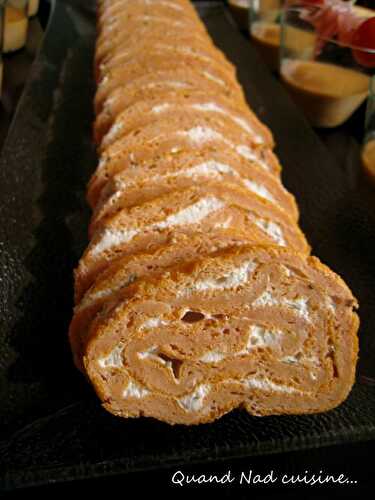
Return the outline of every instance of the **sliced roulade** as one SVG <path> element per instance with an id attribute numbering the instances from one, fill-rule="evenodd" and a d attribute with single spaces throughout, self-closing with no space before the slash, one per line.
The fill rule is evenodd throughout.
<path id="1" fill-rule="evenodd" d="M 124 290 L 93 320 L 83 347 L 83 362 L 85 370 L 105 408 L 116 415 L 124 417 L 150 416 L 173 424 L 195 424 L 212 421 L 240 406 L 253 415 L 302 414 L 320 412 L 334 408 L 346 398 L 354 381 L 358 344 L 357 338 L 358 318 L 355 313 L 356 301 L 342 280 L 316 259 L 286 250 L 269 247 L 243 247 L 224 251 L 156 277 L 139 281 Z"/>

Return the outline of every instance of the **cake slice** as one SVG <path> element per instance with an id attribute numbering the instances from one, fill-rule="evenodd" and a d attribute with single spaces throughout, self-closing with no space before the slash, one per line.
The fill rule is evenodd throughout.
<path id="1" fill-rule="evenodd" d="M 157 1 L 153 0 L 135 0 L 130 2 L 125 2 L 99 7 L 97 9 L 97 26 L 99 34 L 104 33 L 108 35 L 111 33 L 116 36 L 120 35 L 124 29 L 134 17 L 147 16 L 154 16 L 176 20 L 187 20 L 197 25 L 197 29 L 202 31 L 202 26 L 199 26 L 200 23 L 198 14 L 193 6 L 187 2 L 181 3 L 172 1 L 164 0 Z"/>
<path id="2" fill-rule="evenodd" d="M 91 324 L 82 352 L 85 371 L 106 409 L 116 415 L 124 417 L 148 416 L 173 424 L 195 424 L 213 421 L 235 408 L 243 408 L 253 415 L 306 414 L 326 411 L 338 406 L 347 396 L 354 381 L 358 344 L 357 338 L 358 318 L 353 309 L 358 305 L 344 282 L 315 258 L 305 256 L 287 249 L 258 246 L 247 246 L 223 251 L 155 277 L 138 281 L 120 292 Z"/>
<path id="3" fill-rule="evenodd" d="M 241 132 L 241 139 L 246 135 L 253 144 L 262 144 L 272 148 L 274 144 L 272 135 L 269 129 L 261 123 L 253 113 L 245 105 L 241 106 L 221 96 L 180 94 L 172 98 L 167 95 L 162 96 L 158 99 L 148 99 L 134 103 L 119 115 L 115 120 L 111 128 L 101 142 L 99 151 L 104 151 L 109 146 L 135 129 L 139 129 L 157 121 L 162 121 L 165 117 L 183 115 L 205 116 L 209 119 L 221 118 L 225 117 L 227 123 Z"/>
<path id="4" fill-rule="evenodd" d="M 191 35 L 189 31 L 181 33 L 177 37 L 175 33 L 166 33 L 161 37 L 159 32 L 141 41 L 137 40 L 131 40 L 127 43 L 125 48 L 121 46 L 116 48 L 105 56 L 96 68 L 96 77 L 98 82 L 109 71 L 117 67 L 128 63 L 135 58 L 146 54 L 151 56 L 156 53 L 161 53 L 170 58 L 175 58 L 179 55 L 190 54 L 203 61 L 209 61 L 214 60 L 226 67 L 230 71 L 232 71 L 232 67 L 222 52 L 215 47 L 207 44 L 206 41 L 201 40 Z"/>
<path id="5" fill-rule="evenodd" d="M 184 152 L 205 151 L 221 151 L 226 150 L 237 155 L 251 165 L 256 164 L 266 172 L 279 177 L 281 168 L 277 158 L 269 148 L 262 148 L 250 149 L 248 145 L 236 143 L 237 136 L 231 132 L 232 137 L 228 137 L 227 129 L 224 136 L 220 127 L 214 126 L 200 125 L 201 121 L 197 121 L 189 126 L 188 121 L 185 127 L 171 132 L 161 130 L 153 125 L 140 132 L 135 141 L 132 140 L 128 147 L 119 147 L 119 143 L 112 147 L 101 157 L 98 167 L 91 178 L 88 187 L 87 198 L 90 205 L 94 210 L 100 199 L 102 190 L 109 180 L 118 173 L 151 161 L 157 161 L 161 158 L 168 159 Z"/>
<path id="6" fill-rule="evenodd" d="M 179 191 L 175 191 L 152 201 L 127 209 L 122 210 L 106 221 L 104 226 L 94 234 L 90 243 L 82 257 L 75 273 L 76 281 L 76 296 L 77 302 L 96 277 L 108 264 L 123 255 L 143 251 L 147 248 L 156 248 L 166 244 L 171 233 L 178 232 L 188 234 L 219 227 L 234 228 L 246 233 L 251 241 L 289 246 L 302 252 L 309 252 L 309 247 L 303 234 L 295 222 L 285 213 L 260 198 L 237 186 L 218 184 L 214 182 L 207 182 L 202 186 L 196 186 Z"/>
<path id="7" fill-rule="evenodd" d="M 154 251 L 127 255 L 109 264 L 104 271 L 97 276 L 92 285 L 86 292 L 75 308 L 69 331 L 69 336 L 75 361 L 78 368 L 82 369 L 82 347 L 85 342 L 91 322 L 109 303 L 113 301 L 119 292 L 140 278 L 155 276 L 171 268 L 194 261 L 223 249 L 246 244 L 250 242 L 246 234 L 236 230 L 230 230 L 218 227 L 211 230 L 189 235 L 178 233 L 171 235 L 166 244 Z"/>
<path id="8" fill-rule="evenodd" d="M 197 17 L 196 11 L 191 3 L 185 0 L 99 0 L 97 3 L 97 14 L 99 25 L 101 28 L 112 24 L 114 20 L 115 20 L 123 14 L 135 9 L 133 8 L 143 9 L 147 9 L 147 12 L 154 11 L 160 12 L 160 9 L 167 9 L 176 13 L 180 16 L 184 15 L 188 15 L 195 18 Z"/>
<path id="9" fill-rule="evenodd" d="M 113 50 L 117 50 L 122 47 L 125 49 L 136 32 L 140 41 L 143 37 L 139 35 L 145 33 L 149 35 L 159 31 L 161 39 L 165 33 L 176 33 L 176 36 L 183 31 L 188 31 L 193 34 L 194 38 L 198 40 L 206 41 L 207 45 L 211 45 L 206 29 L 198 20 L 195 16 L 183 15 L 179 14 L 173 15 L 171 10 L 168 11 L 157 8 L 152 10 L 142 11 L 121 14 L 111 19 L 111 23 L 106 23 L 103 15 L 98 18 L 98 34 L 96 48 L 95 60 L 96 64 L 100 64 Z"/>
<path id="10" fill-rule="evenodd" d="M 152 54 L 143 54 L 123 66 L 116 67 L 109 70 L 98 84 L 95 99 L 95 104 L 96 112 L 100 111 L 104 102 L 116 88 L 122 87 L 136 78 L 140 76 L 153 73 L 157 71 L 173 70 L 177 69 L 186 68 L 205 71 L 209 73 L 220 80 L 228 81 L 236 85 L 235 73 L 234 69 L 230 70 L 220 62 L 213 59 L 208 60 L 204 60 L 193 54 L 176 54 L 174 58 L 162 51 L 156 52 Z"/>
<path id="11" fill-rule="evenodd" d="M 298 221 L 298 209 L 294 198 L 283 186 L 280 179 L 264 170 L 255 162 L 251 162 L 236 155 L 227 150 L 205 151 L 200 150 L 153 159 L 142 165 L 136 165 L 124 170 L 110 179 L 102 190 L 101 197 L 95 208 L 91 222 L 89 234 L 93 234 L 96 229 L 104 224 L 106 219 L 122 209 L 138 205 L 173 191 L 196 185 L 203 184 L 207 181 L 214 180 L 224 185 L 235 184 L 262 198 L 287 213 L 294 221 Z"/>
<path id="12" fill-rule="evenodd" d="M 131 80 L 116 88 L 102 104 L 101 109 L 95 120 L 94 133 L 95 142 L 99 144 L 119 114 L 135 103 L 149 99 L 155 99 L 163 97 L 176 98 L 195 95 L 204 97 L 215 96 L 223 96 L 231 100 L 232 104 L 242 108 L 245 104 L 245 98 L 239 85 L 232 85 L 231 80 L 223 75 L 219 78 L 209 72 L 205 67 L 198 67 L 194 69 L 181 67 L 173 70 L 156 71 Z"/>
<path id="13" fill-rule="evenodd" d="M 110 177 L 120 171 L 130 162 L 134 164 L 147 158 L 196 149 L 227 149 L 250 161 L 257 161 L 263 170 L 279 175 L 280 165 L 268 147 L 263 143 L 264 139 L 260 135 L 252 136 L 247 133 L 238 125 L 224 115 L 216 113 L 204 113 L 192 110 L 188 112 L 181 111 L 173 113 L 147 125 L 133 130 L 108 147 L 102 155 L 97 169 L 90 183 L 88 191 L 88 198 L 92 204 L 98 200 L 97 196 L 105 183 Z"/>

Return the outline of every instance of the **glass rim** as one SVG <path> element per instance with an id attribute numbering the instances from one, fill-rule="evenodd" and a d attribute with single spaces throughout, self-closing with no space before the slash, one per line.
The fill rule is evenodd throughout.
<path id="1" fill-rule="evenodd" d="M 312 28 L 312 32 L 316 32 L 317 38 L 334 44 L 343 48 L 347 48 L 352 49 L 363 52 L 369 54 L 375 54 L 375 49 L 342 42 L 334 38 L 330 37 L 326 37 L 318 34 L 314 27 L 311 24 Z M 303 0 L 301 0 L 301 4 L 304 4 L 304 6 L 301 5 L 299 6 L 286 4 L 282 13 L 282 25 L 285 26 L 286 24 L 285 19 L 286 21 L 286 13 L 291 11 L 300 12 L 306 7 L 311 6 L 314 10 L 318 10 L 321 8 L 315 5 L 313 6 L 308 4 L 308 0 L 307 0 L 305 5 Z M 374 15 L 366 19 L 375 18 L 375 10 Z"/>

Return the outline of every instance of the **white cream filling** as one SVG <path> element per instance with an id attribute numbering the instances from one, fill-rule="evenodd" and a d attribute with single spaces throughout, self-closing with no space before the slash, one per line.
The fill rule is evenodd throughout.
<path id="1" fill-rule="evenodd" d="M 95 302 L 110 295 L 114 291 L 111 289 L 106 289 L 102 290 L 99 290 L 95 292 L 91 292 L 89 291 L 86 293 L 77 307 L 77 311 L 80 311 L 86 308 Z"/>
<path id="2" fill-rule="evenodd" d="M 188 292 L 193 291 L 204 291 L 218 289 L 231 289 L 236 288 L 241 285 L 247 282 L 251 273 L 255 270 L 257 266 L 254 261 L 246 261 L 239 267 L 233 269 L 226 274 L 217 278 L 211 278 L 204 280 L 199 281 L 195 283 L 192 287 L 187 290 Z"/>
<path id="3" fill-rule="evenodd" d="M 288 364 L 299 364 L 300 362 L 299 358 L 298 358 L 294 355 L 288 355 L 290 356 L 286 356 L 280 359 L 281 362 Z"/>
<path id="4" fill-rule="evenodd" d="M 198 359 L 201 361 L 205 363 L 217 363 L 221 361 L 226 358 L 226 354 L 223 353 L 219 351 L 208 351 Z"/>
<path id="5" fill-rule="evenodd" d="M 126 388 L 123 392 L 123 397 L 126 398 L 132 398 L 141 399 L 149 395 L 150 391 L 144 387 L 137 383 L 133 381 L 129 381 L 129 382 Z"/>
<path id="6" fill-rule="evenodd" d="M 108 158 L 106 156 L 102 156 L 99 162 L 96 170 L 96 174 L 99 174 L 102 169 L 104 169 L 108 161 Z"/>
<path id="7" fill-rule="evenodd" d="M 186 177 L 195 178 L 202 176 L 208 177 L 217 178 L 224 174 L 228 174 L 238 179 L 240 179 L 245 188 L 276 205 L 277 203 L 269 191 L 261 184 L 259 184 L 251 180 L 241 178 L 240 174 L 228 165 L 210 159 L 209 161 L 202 163 L 188 169 L 162 175 L 155 175 L 150 180 L 157 182 L 170 178 Z M 118 199 L 122 196 L 122 193 L 132 186 L 132 182 L 129 183 L 121 178 L 117 178 L 115 181 L 116 191 L 105 202 L 105 206 L 110 206 Z"/>
<path id="8" fill-rule="evenodd" d="M 284 238 L 283 232 L 280 226 L 273 221 L 267 220 L 260 218 L 254 218 L 254 223 L 280 246 L 287 246 Z"/>
<path id="9" fill-rule="evenodd" d="M 251 304 L 255 307 L 277 306 L 280 304 L 280 300 L 275 299 L 269 291 L 265 291 Z"/>
<path id="10" fill-rule="evenodd" d="M 203 71 L 202 73 L 204 77 L 205 77 L 210 80 L 215 82 L 222 86 L 225 86 L 225 82 L 219 78 L 213 75 L 209 72 L 207 71 Z"/>
<path id="11" fill-rule="evenodd" d="M 109 76 L 106 74 L 100 81 L 98 87 L 99 88 L 103 87 L 107 85 L 109 81 Z"/>
<path id="12" fill-rule="evenodd" d="M 271 170 L 267 163 L 261 160 L 248 146 L 244 145 L 239 145 L 235 147 L 236 152 L 241 156 L 248 160 L 253 161 L 257 163 L 265 170 L 269 172 Z"/>
<path id="13" fill-rule="evenodd" d="M 100 241 L 92 248 L 91 252 L 93 256 L 97 256 L 104 251 L 132 240 L 139 232 L 139 230 L 130 228 L 128 229 L 124 229 L 120 231 L 117 231 L 109 229 L 105 229 L 102 234 Z"/>
<path id="14" fill-rule="evenodd" d="M 201 384 L 191 393 L 181 398 L 177 399 L 178 404 L 187 412 L 198 411 L 202 409 L 204 400 L 211 390 L 211 384 Z"/>
<path id="15" fill-rule="evenodd" d="M 109 108 L 111 108 L 116 102 L 119 98 L 119 94 L 118 93 L 114 93 L 114 95 L 109 96 L 105 101 L 103 107 L 104 110 L 108 112 L 109 112 Z"/>
<path id="16" fill-rule="evenodd" d="M 144 322 L 143 322 L 139 328 L 141 330 L 151 329 L 156 328 L 162 326 L 164 326 L 168 324 L 169 323 L 165 321 L 160 319 L 159 317 L 153 317 L 155 318 L 150 318 Z"/>
<path id="17" fill-rule="evenodd" d="M 185 131 L 181 131 L 177 132 L 177 135 L 188 137 L 190 141 L 198 145 L 215 140 L 219 140 L 227 142 L 223 136 L 219 133 L 212 129 L 208 127 L 197 126 Z"/>
<path id="18" fill-rule="evenodd" d="M 197 202 L 181 210 L 175 214 L 169 216 L 164 220 L 141 229 L 125 228 L 119 231 L 109 229 L 105 229 L 100 240 L 91 250 L 91 254 L 95 256 L 108 249 L 119 245 L 129 241 L 142 231 L 161 229 L 188 224 L 196 224 L 200 222 L 209 215 L 225 206 L 224 202 L 212 196 L 201 199 Z"/>
<path id="19" fill-rule="evenodd" d="M 140 352 L 137 354 L 140 360 L 141 359 L 146 359 L 148 358 L 156 361 L 164 366 L 170 367 L 171 366 L 171 362 L 165 360 L 159 356 L 158 355 L 159 350 L 157 346 L 153 346 L 151 347 L 145 351 Z"/>
<path id="20" fill-rule="evenodd" d="M 268 329 L 259 325 L 252 325 L 250 331 L 246 348 L 246 352 L 259 347 L 270 347 L 275 345 L 279 345 L 283 332 L 278 330 Z"/>
<path id="21" fill-rule="evenodd" d="M 306 320 L 306 321 L 310 321 L 310 316 L 309 312 L 308 303 L 309 299 L 304 297 L 300 297 L 296 299 L 290 299 L 284 298 L 280 300 L 279 299 L 275 299 L 269 291 L 265 291 L 251 304 L 255 307 L 280 306 L 284 305 L 291 309 L 300 317 Z"/>
<path id="22" fill-rule="evenodd" d="M 199 126 L 199 125 L 188 130 L 179 131 L 175 134 L 178 136 L 186 137 L 195 145 L 201 145 L 215 140 L 220 141 L 226 144 L 237 152 L 241 156 L 247 159 L 255 162 L 265 170 L 270 171 L 270 167 L 263 161 L 258 158 L 250 149 L 247 145 L 235 145 L 227 139 L 220 133 L 214 130 L 209 127 Z"/>
<path id="23" fill-rule="evenodd" d="M 267 392 L 272 391 L 276 392 L 293 393 L 299 393 L 303 392 L 299 390 L 290 386 L 275 383 L 270 380 L 263 378 L 250 377 L 250 378 L 242 380 L 242 384 L 250 388 L 258 389 Z"/>
<path id="24" fill-rule="evenodd" d="M 337 307 L 336 305 L 331 298 L 332 297 L 327 296 L 326 299 L 326 306 L 329 311 L 335 314 L 336 312 Z"/>
<path id="25" fill-rule="evenodd" d="M 174 175 L 182 175 L 186 177 L 205 176 L 210 176 L 217 177 L 217 174 L 225 174 L 227 173 L 238 177 L 238 173 L 233 170 L 232 168 L 225 164 L 211 160 L 206 162 L 205 162 L 184 171 L 179 172 Z"/>
<path id="26" fill-rule="evenodd" d="M 98 360 L 98 364 L 103 368 L 107 368 L 114 367 L 119 368 L 123 366 L 122 353 L 123 353 L 124 345 L 120 342 L 106 357 L 100 358 Z"/>
<path id="27" fill-rule="evenodd" d="M 168 103 L 162 103 L 164 104 L 157 105 L 153 107 L 152 106 L 151 112 L 155 114 L 159 114 L 169 109 L 170 109 L 171 105 Z"/>
<path id="28" fill-rule="evenodd" d="M 262 185 L 248 179 L 244 179 L 243 182 L 246 187 L 251 191 L 263 198 L 273 203 L 277 203 L 273 197 L 269 191 Z"/>
<path id="29" fill-rule="evenodd" d="M 103 143 L 113 142 L 121 131 L 123 130 L 124 126 L 123 122 L 115 122 L 111 127 L 105 136 L 104 135 Z"/>
<path id="30" fill-rule="evenodd" d="M 155 46 L 160 49 L 167 50 L 171 50 L 179 52 L 183 54 L 193 55 L 194 56 L 204 61 L 211 61 L 214 59 L 200 52 L 195 51 L 190 48 L 191 47 L 177 46 L 169 45 L 161 43 L 159 43 L 155 45 Z"/>
<path id="31" fill-rule="evenodd" d="M 191 107 L 196 110 L 203 111 L 216 112 L 224 115 L 228 117 L 236 123 L 243 129 L 252 136 L 256 143 L 264 143 L 263 138 L 258 134 L 256 134 L 254 130 L 250 125 L 246 119 L 236 116 L 230 113 L 225 109 L 213 102 L 207 102 L 205 103 L 197 103 L 192 105 Z"/>
<path id="32" fill-rule="evenodd" d="M 160 229 L 187 224 L 194 224 L 199 222 L 215 211 L 219 210 L 225 206 L 224 202 L 214 197 L 210 196 L 202 199 L 177 213 L 169 216 L 165 220 L 153 225 L 153 228 Z"/>
<path id="33" fill-rule="evenodd" d="M 309 300 L 310 299 L 308 299 L 304 297 L 300 297 L 296 299 L 285 299 L 284 298 L 283 303 L 295 311 L 297 315 L 306 320 L 306 321 L 310 321 L 309 310 L 307 305 Z"/>
<path id="34" fill-rule="evenodd" d="M 219 351 L 208 351 L 198 359 L 201 361 L 207 363 L 216 363 L 233 356 L 240 356 L 248 354 L 253 350 L 260 347 L 273 347 L 280 344 L 281 339 L 284 334 L 281 330 L 273 330 L 267 329 L 259 325 L 251 325 L 248 336 L 247 342 L 245 347 L 239 351 L 230 354 Z"/>
<path id="35" fill-rule="evenodd" d="M 186 177 L 195 178 L 201 176 L 216 178 L 223 174 L 228 173 L 239 178 L 239 174 L 228 166 L 219 162 L 212 161 L 208 161 L 185 170 L 181 170 L 176 172 L 153 176 L 149 179 L 154 183 L 171 178 Z M 111 206 L 118 199 L 122 196 L 123 192 L 132 187 L 133 182 L 128 182 L 120 177 L 115 179 L 115 187 L 116 191 L 105 201 L 105 206 Z"/>
<path id="36" fill-rule="evenodd" d="M 164 0 L 156 0 L 162 5 L 164 5 L 169 7 L 173 9 L 178 11 L 182 11 L 183 10 L 182 6 L 181 6 L 178 4 Z"/>
<path id="37" fill-rule="evenodd" d="M 179 81 L 175 81 L 169 80 L 170 81 L 151 82 L 149 83 L 144 87 L 149 88 L 155 88 L 161 86 L 168 86 L 174 88 L 187 88 L 191 87 L 187 83 Z"/>

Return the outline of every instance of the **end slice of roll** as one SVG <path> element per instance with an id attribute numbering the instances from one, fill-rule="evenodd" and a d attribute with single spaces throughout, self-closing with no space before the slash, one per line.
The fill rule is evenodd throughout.
<path id="1" fill-rule="evenodd" d="M 301 255 L 290 250 L 259 246 L 247 246 L 227 250 L 147 280 L 141 280 L 127 288 L 97 316 L 91 325 L 82 353 L 85 370 L 105 408 L 116 415 L 127 417 L 149 416 L 174 424 L 195 424 L 212 421 L 239 406 L 254 415 L 300 414 L 320 412 L 332 409 L 344 400 L 353 385 L 358 346 L 357 341 L 358 318 L 354 311 L 356 301 L 343 281 L 315 258 Z"/>

